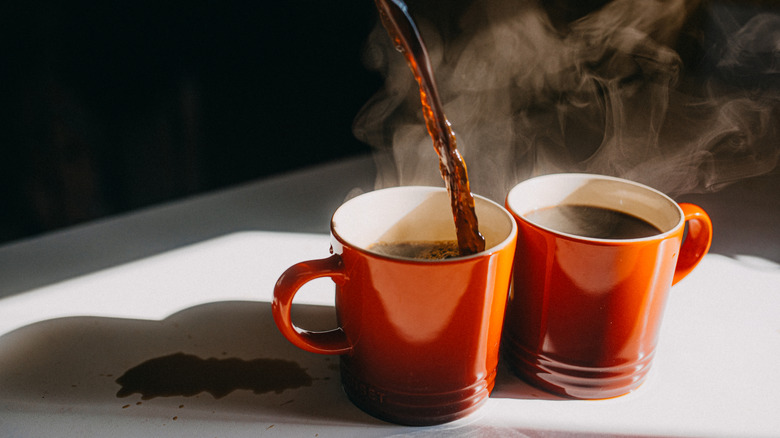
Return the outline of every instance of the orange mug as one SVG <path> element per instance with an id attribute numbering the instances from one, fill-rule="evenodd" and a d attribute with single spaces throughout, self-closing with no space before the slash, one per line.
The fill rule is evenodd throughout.
<path id="1" fill-rule="evenodd" d="M 653 360 L 663 313 L 671 286 L 690 273 L 708 251 L 712 237 L 712 225 L 709 217 L 700 207 L 690 204 L 678 204 L 661 192 L 637 183 L 613 177 L 585 174 L 553 174 L 530 179 L 512 187 L 505 202 L 519 226 L 512 289 L 507 307 L 503 339 L 504 357 L 511 370 L 529 383 L 560 396 L 584 399 L 612 398 L 631 392 L 643 383 Z"/>
<path id="2" fill-rule="evenodd" d="M 331 257 L 295 264 L 282 274 L 275 287 L 272 308 L 275 321 L 282 334 L 296 346 L 313 353 L 340 355 L 341 386 L 353 403 L 366 412 L 383 420 L 406 425 L 430 425 L 452 421 L 473 412 L 488 398 L 495 381 L 502 327 L 512 268 L 517 228 L 512 216 L 501 205 L 475 195 L 475 204 L 480 230 L 486 239 L 486 251 L 467 256 L 435 260 L 416 259 L 401 255 L 386 255 L 373 246 L 378 243 L 401 246 L 410 242 L 455 241 L 456 237 L 448 193 L 444 189 L 429 187 L 398 187 L 370 192 L 349 200 L 337 209 L 331 220 Z M 303 284 L 318 277 L 330 277 L 336 284 L 335 303 L 338 327 L 325 332 L 312 332 L 296 326 L 291 319 L 292 298 Z"/>

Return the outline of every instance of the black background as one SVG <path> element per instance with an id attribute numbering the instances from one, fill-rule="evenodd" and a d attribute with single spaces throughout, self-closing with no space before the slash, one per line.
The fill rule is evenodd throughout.
<path id="1" fill-rule="evenodd" d="M 131 1 L 121 2 L 14 0 L 0 3 L 0 244 L 79 223 L 340 158 L 370 153 L 372 148 L 353 137 L 352 124 L 359 111 L 382 86 L 381 74 L 364 68 L 362 55 L 368 36 L 379 20 L 373 0 L 223 1 Z M 676 47 L 687 69 L 680 86 L 696 85 L 713 70 L 707 51 L 726 45 L 725 36 L 714 31 L 711 7 L 726 14 L 715 23 L 738 26 L 757 13 L 778 10 L 778 0 L 705 0 L 689 19 Z M 409 0 L 411 14 L 439 24 L 456 20 L 473 0 Z M 609 0 L 538 0 L 557 28 L 605 5 Z M 778 74 L 759 76 L 734 70 L 720 81 L 756 94 L 777 87 Z M 775 54 L 760 52 L 752 63 L 771 70 Z"/>
<path id="2" fill-rule="evenodd" d="M 112 2 L 72 1 L 62 2 L 22 1 L 2 2 L 0 15 L 0 241 L 9 241 L 97 218 L 326 161 L 369 152 L 369 147 L 355 139 L 350 128 L 358 111 L 382 84 L 380 76 L 365 69 L 360 59 L 364 43 L 378 19 L 373 1 L 222 1 L 218 2 L 150 1 Z"/>

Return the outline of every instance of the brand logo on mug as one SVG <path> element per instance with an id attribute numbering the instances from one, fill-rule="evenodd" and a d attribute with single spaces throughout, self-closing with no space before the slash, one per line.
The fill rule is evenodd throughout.
<path id="1" fill-rule="evenodd" d="M 358 380 L 352 376 L 342 373 L 342 383 L 345 387 L 348 393 L 352 393 L 370 401 L 382 404 L 385 402 L 386 392 L 381 391 L 372 386 Z"/>

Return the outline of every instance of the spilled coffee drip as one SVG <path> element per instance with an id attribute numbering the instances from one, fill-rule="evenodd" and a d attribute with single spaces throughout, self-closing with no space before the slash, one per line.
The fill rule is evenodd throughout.
<path id="1" fill-rule="evenodd" d="M 468 255 L 483 251 L 485 247 L 485 240 L 479 231 L 474 205 L 474 200 L 471 193 L 465 164 L 456 146 L 456 140 L 450 124 L 443 111 L 427 50 L 415 25 L 408 13 L 406 5 L 400 0 L 375 0 L 383 24 L 393 41 L 397 50 L 403 53 L 409 66 L 419 85 L 422 107 L 427 129 L 440 160 L 440 170 L 449 194 L 456 228 L 459 255 Z"/>

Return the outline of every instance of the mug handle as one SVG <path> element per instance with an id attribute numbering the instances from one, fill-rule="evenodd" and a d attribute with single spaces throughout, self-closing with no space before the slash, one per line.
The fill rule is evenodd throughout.
<path id="1" fill-rule="evenodd" d="M 708 252 L 712 241 L 712 224 L 709 216 L 702 208 L 694 204 L 686 203 L 680 203 L 688 229 L 687 235 L 682 245 L 673 278 L 672 284 L 676 284 L 691 272 Z"/>
<path id="2" fill-rule="evenodd" d="M 330 258 L 300 262 L 287 269 L 280 277 L 275 286 L 272 307 L 273 317 L 278 328 L 289 341 L 301 349 L 314 353 L 325 354 L 342 354 L 347 353 L 353 349 L 341 327 L 326 331 L 309 331 L 295 326 L 291 317 L 291 309 L 294 296 L 304 284 L 316 278 L 329 277 L 337 284 L 342 283 L 346 278 L 341 257 L 335 253 Z"/>

